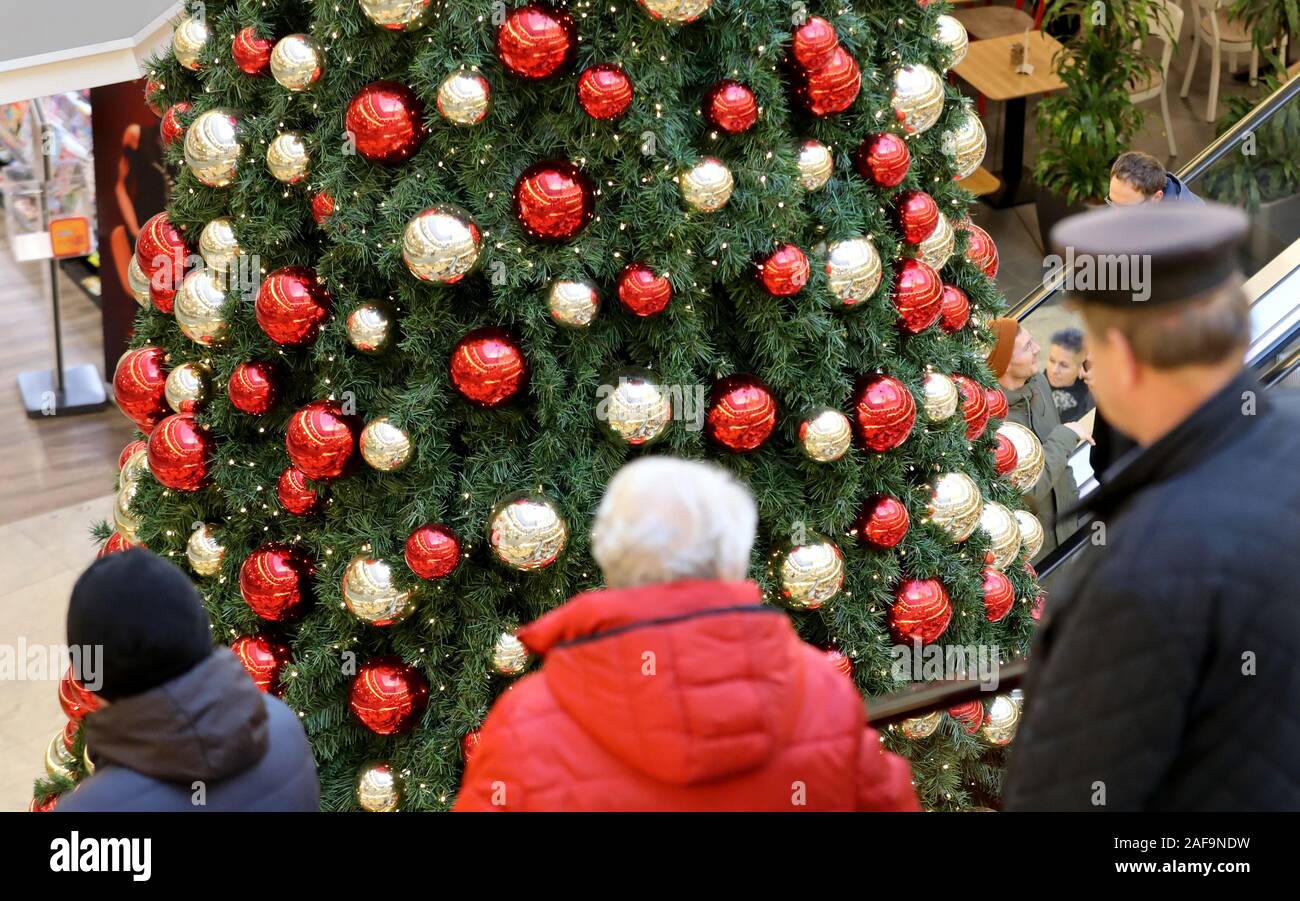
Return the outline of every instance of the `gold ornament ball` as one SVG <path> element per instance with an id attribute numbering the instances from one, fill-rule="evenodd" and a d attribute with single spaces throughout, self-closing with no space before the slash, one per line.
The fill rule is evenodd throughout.
<path id="1" fill-rule="evenodd" d="M 1021 536 L 1016 518 L 1008 508 L 996 502 L 985 501 L 980 516 L 979 528 L 988 536 L 990 543 L 989 551 L 993 557 L 990 565 L 1001 572 L 1018 559 L 1021 551 Z"/>
<path id="2" fill-rule="evenodd" d="M 944 95 L 943 81 L 935 71 L 926 65 L 901 66 L 895 74 L 892 105 L 902 126 L 910 134 L 919 134 L 925 132 L 937 122 L 943 109 Z"/>
<path id="3" fill-rule="evenodd" d="M 403 469 L 410 462 L 414 455 L 414 447 L 408 434 L 386 417 L 379 417 L 367 424 L 361 432 L 360 441 L 360 448 L 363 459 L 373 468 L 382 472 L 393 472 Z"/>
<path id="4" fill-rule="evenodd" d="M 601 303 L 599 292 L 592 282 L 577 280 L 558 280 L 552 284 L 548 293 L 548 308 L 554 321 L 563 326 L 571 328 L 585 328 L 592 323 L 600 311 Z"/>
<path id="5" fill-rule="evenodd" d="M 241 252 L 240 247 L 235 235 L 232 219 L 226 217 L 219 217 L 208 222 L 201 231 L 199 241 L 199 251 L 209 269 L 219 273 L 227 273 L 231 265 Z"/>
<path id="6" fill-rule="evenodd" d="M 281 132 L 271 141 L 266 154 L 266 162 L 268 169 L 277 180 L 284 184 L 297 184 L 304 180 L 310 172 L 310 158 L 303 134 L 295 131 Z"/>
<path id="7" fill-rule="evenodd" d="M 899 725 L 904 737 L 913 740 L 917 740 L 929 737 L 936 731 L 942 720 L 943 711 L 939 710 L 922 717 L 905 720 Z"/>
<path id="8" fill-rule="evenodd" d="M 493 649 L 492 660 L 493 669 L 500 675 L 512 677 L 520 675 L 527 669 L 531 658 L 527 649 L 521 641 L 512 633 L 507 632 L 502 634 L 498 639 Z"/>
<path id="9" fill-rule="evenodd" d="M 423 211 L 410 220 L 405 229 L 403 239 L 403 258 L 409 270 L 420 280 L 441 284 L 456 284 L 477 266 L 481 251 L 481 234 L 477 226 L 465 211 L 450 205 L 439 205 Z"/>
<path id="10" fill-rule="evenodd" d="M 726 206 L 734 189 L 734 180 L 731 172 L 725 164 L 713 157 L 705 157 L 683 173 L 679 180 L 684 202 L 693 210 L 707 213 L 719 210 Z"/>
<path id="11" fill-rule="evenodd" d="M 396 31 L 415 31 L 424 25 L 433 0 L 358 0 L 361 10 L 371 22 L 385 29 Z"/>
<path id="12" fill-rule="evenodd" d="M 342 578 L 341 591 L 344 604 L 348 611 L 360 621 L 380 627 L 396 624 L 406 619 L 418 606 L 418 595 L 413 591 L 400 589 L 395 583 L 391 568 L 386 562 L 361 555 L 353 558 L 347 565 Z"/>
<path id="13" fill-rule="evenodd" d="M 174 307 L 174 316 L 182 333 L 195 342 L 204 346 L 223 344 L 227 336 L 228 323 L 223 312 L 226 301 L 226 282 L 222 275 L 207 268 L 199 268 L 186 276 L 176 297 Z"/>
<path id="14" fill-rule="evenodd" d="M 133 479 L 129 480 L 124 479 L 117 494 L 113 512 L 115 529 L 132 545 L 140 545 L 138 530 L 142 524 L 142 518 L 131 510 L 131 505 L 135 497 L 139 482 Z"/>
<path id="15" fill-rule="evenodd" d="M 831 462 L 841 459 L 852 445 L 852 428 L 848 417 L 838 410 L 828 407 L 820 407 L 810 411 L 802 418 L 798 427 L 798 442 L 801 449 L 808 458 L 816 462 Z"/>
<path id="16" fill-rule="evenodd" d="M 842 306 L 853 306 L 870 298 L 879 287 L 882 279 L 882 262 L 873 242 L 867 237 L 855 237 L 832 243 L 828 249 L 826 271 L 831 292 Z"/>
<path id="17" fill-rule="evenodd" d="M 650 444 L 663 435 L 674 415 L 670 395 L 660 385 L 656 376 L 647 370 L 629 369 L 622 372 L 609 384 L 601 386 L 597 393 L 596 416 L 603 430 L 618 443 L 636 447 Z"/>
<path id="18" fill-rule="evenodd" d="M 944 530 L 954 542 L 966 541 L 979 524 L 984 501 L 977 485 L 968 475 L 958 472 L 942 474 L 935 481 L 929 508 L 930 520 Z"/>
<path id="19" fill-rule="evenodd" d="M 86 772 L 86 776 L 93 776 L 96 768 L 89 754 L 89 745 L 83 744 L 83 752 L 81 760 Z"/>
<path id="20" fill-rule="evenodd" d="M 188 362 L 175 366 L 169 373 L 165 382 L 165 398 L 169 406 L 174 412 L 190 414 L 197 412 L 209 398 L 211 373 L 207 366 L 196 362 Z"/>
<path id="21" fill-rule="evenodd" d="M 209 38 L 209 31 L 203 18 L 196 16 L 188 16 L 175 26 L 172 42 L 172 51 L 175 58 L 183 67 L 192 71 L 198 71 L 201 66 L 200 57 Z"/>
<path id="22" fill-rule="evenodd" d="M 138 483 L 146 477 L 152 478 L 152 473 L 148 466 L 147 451 L 146 447 L 141 447 L 132 454 L 123 465 L 119 477 L 119 486 L 123 487 L 131 483 Z"/>
<path id="23" fill-rule="evenodd" d="M 77 758 L 66 746 L 63 729 L 59 729 L 47 747 L 45 758 L 45 767 L 47 775 L 51 778 L 60 778 L 72 781 L 77 781 Z"/>
<path id="24" fill-rule="evenodd" d="M 299 33 L 286 36 L 277 42 L 272 52 L 270 62 L 271 73 L 275 81 L 288 90 L 295 92 L 306 91 L 319 81 L 323 73 L 324 53 L 319 44 L 309 35 Z"/>
<path id="25" fill-rule="evenodd" d="M 814 192 L 825 186 L 833 174 L 834 158 L 830 150 L 823 144 L 814 140 L 807 140 L 800 146 L 798 160 L 799 181 L 805 191 Z"/>
<path id="26" fill-rule="evenodd" d="M 232 112 L 222 109 L 214 109 L 200 114 L 185 131 L 183 149 L 186 165 L 200 182 L 210 187 L 226 187 L 234 180 L 242 150 L 239 140 L 240 132 L 237 118 Z"/>
<path id="27" fill-rule="evenodd" d="M 364 765 L 358 772 L 355 784 L 355 795 L 357 803 L 364 811 L 379 813 L 395 812 L 399 807 L 403 795 L 401 779 L 387 762 L 375 762 Z"/>
<path id="28" fill-rule="evenodd" d="M 210 524 L 200 523 L 191 534 L 187 542 L 186 556 L 192 570 L 199 576 L 208 577 L 215 575 L 220 571 L 227 551 L 221 541 L 221 528 Z"/>
<path id="29" fill-rule="evenodd" d="M 791 606 L 803 610 L 816 610 L 836 596 L 843 586 L 845 570 L 842 552 L 829 538 L 810 532 L 804 542 L 777 551 L 774 556 L 773 572 L 784 601 Z"/>
<path id="30" fill-rule="evenodd" d="M 450 73 L 440 84 L 437 96 L 437 108 L 440 115 L 449 122 L 461 126 L 473 126 L 483 121 L 489 113 L 491 100 L 491 88 L 485 77 L 476 72 L 465 70 Z"/>
<path id="31" fill-rule="evenodd" d="M 1020 705 L 1007 695 L 999 695 L 989 704 L 984 721 L 981 727 L 981 733 L 987 741 L 995 745 L 1007 745 L 1013 740 L 1020 717 Z"/>
<path id="32" fill-rule="evenodd" d="M 371 300 L 353 310 L 348 316 L 346 322 L 346 329 L 349 341 L 356 350 L 369 355 L 380 355 L 388 351 L 394 343 L 396 332 L 396 311 L 388 302 L 380 300 Z"/>
<path id="33" fill-rule="evenodd" d="M 128 267 L 128 281 L 130 292 L 138 304 L 145 309 L 150 308 L 150 280 L 140 267 L 137 257 L 132 253 Z"/>
<path id="34" fill-rule="evenodd" d="M 1043 526 L 1036 516 L 1026 510 L 1016 510 L 1014 515 L 1020 531 L 1021 543 L 1024 559 L 1031 561 L 1036 557 L 1041 550 L 1045 539 L 1045 534 Z"/>
<path id="35" fill-rule="evenodd" d="M 969 43 L 969 37 L 963 24 L 957 19 L 950 15 L 940 15 L 937 20 L 933 38 L 948 50 L 949 55 L 947 68 L 952 68 L 960 64 L 965 58 Z"/>
<path id="36" fill-rule="evenodd" d="M 545 496 L 519 493 L 504 500 L 497 505 L 489 519 L 488 530 L 488 543 L 498 560 L 509 567 L 523 571 L 534 571 L 544 568 L 554 562 L 566 547 L 568 535 L 567 525 L 552 501 Z"/>
<path id="37" fill-rule="evenodd" d="M 1041 443 L 1033 431 L 1018 423 L 1004 421 L 997 431 L 997 434 L 1006 436 L 1017 452 L 1017 466 L 1005 476 L 1015 488 L 1025 493 L 1031 491 L 1044 472 L 1045 462 Z"/>
<path id="38" fill-rule="evenodd" d="M 654 18 L 676 24 L 692 22 L 700 17 L 711 7 L 713 0 L 638 0 L 642 7 L 646 9 Z"/>
<path id="39" fill-rule="evenodd" d="M 938 272 L 953 254 L 955 247 L 955 233 L 947 216 L 940 212 L 936 226 L 932 234 L 918 245 L 918 257 Z"/>
<path id="40" fill-rule="evenodd" d="M 959 391 L 952 379 L 942 373 L 932 372 L 927 375 L 924 384 L 924 409 L 929 420 L 933 422 L 941 422 L 954 415 L 960 403 Z"/>
<path id="41" fill-rule="evenodd" d="M 978 115 L 970 107 L 964 107 L 957 125 L 943 133 L 941 145 L 943 152 L 954 159 L 955 175 L 957 179 L 967 178 L 975 172 L 983 162 L 987 149 L 987 137 L 985 129 Z"/>

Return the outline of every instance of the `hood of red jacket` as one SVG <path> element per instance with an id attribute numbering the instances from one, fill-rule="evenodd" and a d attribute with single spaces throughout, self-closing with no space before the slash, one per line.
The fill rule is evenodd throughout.
<path id="1" fill-rule="evenodd" d="M 794 729 L 803 696 L 805 649 L 782 610 L 762 603 L 759 587 L 751 582 L 685 581 L 637 588 L 586 593 L 519 631 L 519 637 L 531 651 L 545 656 L 543 678 L 562 709 L 604 749 L 632 767 L 665 783 L 684 785 L 733 776 L 761 767 L 783 747 Z"/>

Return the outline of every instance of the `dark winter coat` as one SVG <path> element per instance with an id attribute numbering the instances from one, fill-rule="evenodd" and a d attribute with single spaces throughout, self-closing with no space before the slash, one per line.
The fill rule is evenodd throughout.
<path id="1" fill-rule="evenodd" d="M 1276 391 L 1269 397 L 1244 373 L 1167 436 L 1130 461 L 1085 502 L 1097 522 L 1105 525 L 1104 544 L 1089 543 L 1048 600 L 1025 688 L 1025 711 L 1012 749 L 1003 798 L 1007 810 L 1300 810 L 1300 440 L 1300 397 Z M 1094 803 L 1104 788 L 1105 807 Z"/>
<path id="2" fill-rule="evenodd" d="M 1078 491 L 1069 462 L 1071 456 L 1080 443 L 1078 435 L 1062 424 L 1053 398 L 1051 386 L 1044 373 L 1038 372 L 1019 389 L 1004 389 L 1009 409 L 1007 419 L 1029 428 L 1041 441 L 1045 462 L 1044 473 L 1025 497 L 1026 507 L 1039 519 L 1044 531 L 1044 544 L 1039 556 L 1044 556 L 1075 531 L 1076 519 L 1073 515 L 1059 517 L 1073 508 L 1078 501 Z"/>
<path id="3" fill-rule="evenodd" d="M 459 811 L 788 811 L 918 810 L 908 761 L 883 750 L 877 733 L 866 725 L 864 704 L 852 682 L 827 660 L 825 653 L 801 641 L 783 610 L 764 603 L 754 583 L 687 581 L 631 589 L 585 593 L 520 631 L 519 637 L 532 652 L 545 655 L 545 666 L 502 694 L 488 717 L 464 777 L 455 808 Z"/>
<path id="4" fill-rule="evenodd" d="M 1167 173 L 1165 186 L 1162 200 L 1168 200 L 1186 202 L 1203 203 L 1202 199 L 1185 186 L 1177 176 L 1172 173 Z"/>
<path id="5" fill-rule="evenodd" d="M 261 693 L 233 653 L 223 647 L 190 671 L 150 691 L 125 698 L 87 716 L 85 723 L 86 744 L 97 772 L 57 804 L 58 811 L 318 811 L 319 789 L 313 757 L 299 718 L 278 699 Z M 204 805 L 195 804 L 195 782 L 203 782 Z"/>

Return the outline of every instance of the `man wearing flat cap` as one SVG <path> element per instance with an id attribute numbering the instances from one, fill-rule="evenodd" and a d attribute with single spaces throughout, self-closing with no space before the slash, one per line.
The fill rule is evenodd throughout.
<path id="1" fill-rule="evenodd" d="M 1052 232 L 1053 251 L 1094 276 L 1066 286 L 1083 320 L 1093 360 L 1092 390 L 1101 414 L 1139 444 L 1084 503 L 1090 540 L 1048 600 L 1024 688 L 1025 708 L 1007 772 L 1003 801 L 1007 810 L 1300 810 L 1300 432 L 1300 412 L 1292 396 L 1276 391 L 1267 397 L 1243 366 L 1250 335 L 1249 309 L 1236 256 L 1249 227 L 1245 214 L 1220 206 L 1161 205 L 1095 211 L 1063 221 Z"/>

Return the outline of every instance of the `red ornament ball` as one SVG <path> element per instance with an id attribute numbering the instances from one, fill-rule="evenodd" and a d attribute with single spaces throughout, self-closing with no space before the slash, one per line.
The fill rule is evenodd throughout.
<path id="1" fill-rule="evenodd" d="M 194 492 L 206 486 L 210 478 L 210 459 L 215 443 L 209 432 L 198 426 L 191 414 L 175 414 L 162 420 L 150 434 L 147 450 L 149 468 L 158 482 L 167 487 L 181 492 Z"/>
<path id="2" fill-rule="evenodd" d="M 119 360 L 113 378 L 114 398 L 121 411 L 145 433 L 149 433 L 170 411 L 165 395 L 167 372 L 165 368 L 166 356 L 162 348 L 155 346 L 149 346 L 127 351 Z"/>
<path id="3" fill-rule="evenodd" d="M 567 241 L 577 236 L 592 220 L 594 213 L 594 190 L 590 179 L 569 161 L 547 161 L 537 163 L 525 170 L 516 183 L 513 196 L 515 215 L 527 233 L 535 239 L 546 241 Z"/>
<path id="4" fill-rule="evenodd" d="M 61 708 L 71 722 L 80 723 L 87 714 L 95 712 L 103 706 L 101 701 L 95 693 L 88 690 L 81 682 L 74 678 L 73 669 L 70 665 L 58 685 L 58 697 Z"/>
<path id="5" fill-rule="evenodd" d="M 309 557 L 299 549 L 277 544 L 267 544 L 252 552 L 240 566 L 239 585 L 242 597 L 254 614 L 265 620 L 273 622 L 285 622 L 298 619 L 312 603 L 312 581 L 314 566 Z"/>
<path id="6" fill-rule="evenodd" d="M 328 292 L 320 282 L 314 270 L 299 266 L 290 266 L 273 271 L 262 281 L 255 303 L 256 320 L 263 332 L 275 343 L 289 347 L 305 346 L 314 343 L 330 313 L 332 300 Z"/>
<path id="7" fill-rule="evenodd" d="M 233 370 L 227 386 L 227 391 L 231 404 L 240 411 L 252 415 L 263 415 L 272 409 L 280 397 L 280 375 L 275 365 L 269 362 L 253 360 L 240 363 Z"/>
<path id="8" fill-rule="evenodd" d="M 256 27 L 248 26 L 239 31 L 233 36 L 231 52 L 237 67 L 246 74 L 254 77 L 267 75 L 270 70 L 270 61 L 275 41 L 257 36 Z"/>
<path id="9" fill-rule="evenodd" d="M 634 100 L 634 87 L 630 78 L 620 66 L 609 64 L 600 64 L 584 70 L 578 78 L 577 93 L 579 102 L 588 115 L 597 120 L 611 120 L 624 116 Z"/>
<path id="10" fill-rule="evenodd" d="M 105 557 L 115 553 L 123 552 L 135 546 L 125 539 L 120 533 L 115 531 L 96 554 L 97 559 Z"/>
<path id="11" fill-rule="evenodd" d="M 1001 620 L 1010 612 L 1015 600 L 1014 588 L 1009 578 L 1003 573 L 991 567 L 984 569 L 983 588 L 983 600 L 986 611 L 986 617 L 991 622 L 997 622 Z"/>
<path id="12" fill-rule="evenodd" d="M 758 379 L 750 375 L 738 374 L 721 379 L 713 385 L 705 419 L 705 430 L 711 440 L 733 452 L 747 452 L 755 450 L 768 440 L 775 428 L 777 420 L 777 403 L 770 390 Z"/>
<path id="13" fill-rule="evenodd" d="M 966 253 L 967 260 L 980 269 L 990 278 L 995 278 L 999 268 L 999 258 L 996 246 L 990 235 L 982 228 L 972 223 L 967 222 L 962 225 L 968 235 L 968 245 Z"/>
<path id="14" fill-rule="evenodd" d="M 481 729 L 474 729 L 467 733 L 462 739 L 461 746 L 464 762 L 468 766 L 472 757 L 477 750 L 481 742 Z"/>
<path id="15" fill-rule="evenodd" d="M 916 334 L 935 324 L 939 320 L 943 295 L 941 279 L 936 271 L 921 260 L 909 258 L 900 261 L 896 267 L 896 279 L 893 294 L 893 300 L 900 316 L 901 324 L 906 331 Z"/>
<path id="16" fill-rule="evenodd" d="M 176 288 L 162 287 L 151 279 L 150 290 L 150 301 L 153 307 L 164 314 L 172 315 L 174 309 L 175 299 L 178 292 Z M 162 279 L 161 273 L 158 278 Z"/>
<path id="17" fill-rule="evenodd" d="M 855 154 L 855 167 L 860 175 L 880 188 L 896 187 L 905 179 L 910 167 L 910 152 L 904 139 L 895 134 L 886 132 L 871 135 L 862 142 Z"/>
<path id="18" fill-rule="evenodd" d="M 995 469 L 999 475 L 1006 475 L 1012 472 L 1018 464 L 1018 453 L 1011 441 L 1005 434 L 998 433 L 996 437 L 996 441 L 993 451 Z"/>
<path id="19" fill-rule="evenodd" d="M 150 280 L 152 296 L 155 287 L 164 292 L 169 292 L 172 299 L 184 276 L 186 263 L 191 251 L 180 230 L 171 224 L 167 212 L 161 212 L 148 219 L 141 227 L 136 240 L 136 258 L 141 270 Z"/>
<path id="20" fill-rule="evenodd" d="M 335 210 L 335 201 L 332 195 L 328 191 L 322 190 L 314 195 L 311 202 L 311 212 L 315 223 L 319 226 L 324 224 L 333 214 Z"/>
<path id="21" fill-rule="evenodd" d="M 163 87 L 151 76 L 146 79 L 144 90 L 144 97 L 147 107 L 153 112 L 155 116 L 161 117 L 164 111 L 159 94 Z"/>
<path id="22" fill-rule="evenodd" d="M 861 91 L 861 73 L 858 62 L 840 45 L 833 50 L 828 60 L 822 67 L 808 72 L 803 90 L 805 103 L 809 112 L 818 117 L 823 117 L 843 112 L 851 107 Z"/>
<path id="23" fill-rule="evenodd" d="M 1045 611 L 1046 592 L 1039 592 L 1035 599 L 1031 609 L 1031 618 L 1036 622 L 1040 621 Z"/>
<path id="24" fill-rule="evenodd" d="M 788 297 L 799 293 L 808 282 L 810 275 L 810 264 L 804 252 L 794 244 L 783 244 L 757 264 L 758 279 L 767 292 L 776 297 Z"/>
<path id="25" fill-rule="evenodd" d="M 365 159 L 391 166 L 406 161 L 420 149 L 427 135 L 424 123 L 424 104 L 409 87 L 393 81 L 380 80 L 362 87 L 349 103 L 345 116 L 345 127 L 355 142 L 356 152 Z"/>
<path id="26" fill-rule="evenodd" d="M 279 680 L 282 670 L 293 659 L 289 646 L 266 635 L 260 634 L 242 636 L 230 645 L 230 649 L 237 657 L 260 691 L 279 696 Z"/>
<path id="27" fill-rule="evenodd" d="M 438 524 L 426 524 L 412 532 L 405 543 L 404 558 L 411 571 L 421 578 L 428 580 L 444 578 L 452 573 L 458 565 L 461 554 L 461 544 L 455 533 L 448 527 Z"/>
<path id="28" fill-rule="evenodd" d="M 952 379 L 959 389 L 962 399 L 962 414 L 967 426 L 966 431 L 967 438 L 973 441 L 983 434 L 989 421 L 989 415 L 987 395 L 984 388 L 968 376 L 956 373 Z"/>
<path id="29" fill-rule="evenodd" d="M 118 465 L 119 472 L 122 470 L 128 460 L 138 452 L 142 450 L 147 450 L 147 443 L 142 440 L 134 440 L 125 446 L 119 456 Z"/>
<path id="30" fill-rule="evenodd" d="M 455 389 L 469 402 L 483 408 L 495 408 L 512 400 L 525 388 L 529 375 L 529 369 L 522 350 L 510 334 L 498 328 L 485 328 L 471 332 L 462 338 L 454 348 L 449 362 L 450 378 Z"/>
<path id="31" fill-rule="evenodd" d="M 970 306 L 969 299 L 963 290 L 952 285 L 944 284 L 940 315 L 940 326 L 943 331 L 949 334 L 955 334 L 968 323 L 970 316 Z"/>
<path id="32" fill-rule="evenodd" d="M 926 192 L 912 190 L 903 192 L 895 201 L 894 208 L 895 221 L 905 242 L 912 244 L 919 244 L 929 238 L 938 225 L 939 213 L 937 204 Z"/>
<path id="33" fill-rule="evenodd" d="M 884 452 L 897 448 L 909 437 L 916 421 L 917 412 L 914 397 L 901 382 L 889 375 L 877 374 L 861 379 L 855 390 L 853 404 L 859 441 L 870 450 Z"/>
<path id="34" fill-rule="evenodd" d="M 978 700 L 974 700 L 949 708 L 947 712 L 950 717 L 962 724 L 964 730 L 969 734 L 974 734 L 978 731 L 984 720 L 985 712 L 982 702 Z"/>
<path id="35" fill-rule="evenodd" d="M 895 600 L 888 617 L 890 630 L 897 641 L 909 643 L 916 639 L 924 643 L 932 643 L 944 633 L 952 617 L 952 606 L 944 585 L 936 579 L 915 580 L 909 579 L 900 583 L 895 593 Z"/>
<path id="36" fill-rule="evenodd" d="M 576 51 L 577 33 L 570 16 L 547 4 L 537 3 L 518 8 L 509 13 L 497 32 L 497 53 L 507 70 L 519 77 L 532 80 L 544 79 L 553 76 L 569 65 Z"/>
<path id="37" fill-rule="evenodd" d="M 380 657 L 368 661 L 361 666 L 349 689 L 349 707 L 358 720 L 368 729 L 376 734 L 388 736 L 404 733 L 413 726 L 425 709 L 429 690 L 428 682 L 423 674 L 397 657 Z"/>
<path id="38" fill-rule="evenodd" d="M 988 388 L 986 391 L 987 402 L 989 413 L 991 419 L 1005 420 L 1009 414 L 1009 406 L 1007 398 L 1005 394 L 1001 389 L 995 388 Z"/>
<path id="39" fill-rule="evenodd" d="M 821 17 L 812 17 L 794 31 L 792 43 L 792 50 L 795 61 L 806 71 L 819 70 L 829 63 L 834 52 L 839 45 L 839 40 L 831 23 Z"/>
<path id="40" fill-rule="evenodd" d="M 309 516 L 319 511 L 322 504 L 321 494 L 315 489 L 308 485 L 306 475 L 298 468 L 291 466 L 283 470 L 277 481 L 277 498 L 284 509 L 295 516 Z"/>
<path id="41" fill-rule="evenodd" d="M 358 417 L 346 415 L 340 405 L 333 401 L 314 401 L 294 413 L 290 419 L 286 432 L 286 449 L 290 461 L 309 478 L 319 481 L 339 478 L 349 473 L 356 466 L 359 454 L 358 443 L 362 424 Z"/>
<path id="42" fill-rule="evenodd" d="M 852 678 L 853 670 L 852 660 L 846 655 L 837 649 L 833 648 L 825 649 L 826 660 L 830 662 L 835 669 L 846 677 Z"/>
<path id="43" fill-rule="evenodd" d="M 757 121 L 759 110 L 757 100 L 753 92 L 748 86 L 733 80 L 725 80 L 713 86 L 706 96 L 703 109 L 704 117 L 713 127 L 732 135 L 740 134 L 749 130 Z"/>
<path id="44" fill-rule="evenodd" d="M 669 278 L 658 275 L 646 264 L 637 262 L 629 265 L 620 274 L 618 282 L 618 296 L 624 307 L 637 316 L 646 317 L 657 314 L 666 309 L 673 296 L 673 288 Z"/>
<path id="45" fill-rule="evenodd" d="M 186 127 L 181 124 L 179 116 L 192 110 L 192 104 L 185 102 L 180 102 L 169 107 L 164 114 L 160 126 L 160 132 L 164 146 L 169 146 L 182 138 Z"/>
<path id="46" fill-rule="evenodd" d="M 892 548 L 898 545 L 906 535 L 910 525 L 910 519 L 906 506 L 898 499 L 888 495 L 878 495 L 868 500 L 862 507 L 859 513 L 857 525 L 859 539 L 870 546 L 882 549 Z"/>

